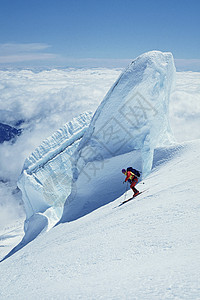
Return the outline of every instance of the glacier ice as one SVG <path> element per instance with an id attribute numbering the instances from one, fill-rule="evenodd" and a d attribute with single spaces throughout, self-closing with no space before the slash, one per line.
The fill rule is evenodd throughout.
<path id="1" fill-rule="evenodd" d="M 41 219 L 47 218 L 47 225 L 50 229 L 61 217 L 65 200 L 71 192 L 72 177 L 72 170 L 73 154 L 91 120 L 92 114 L 87 112 L 75 118 L 58 130 L 50 137 L 43 141 L 41 145 L 26 159 L 21 175 L 18 181 L 18 186 L 22 192 L 22 196 L 26 213 L 25 229 L 27 229 L 28 225 L 32 220 L 34 215 L 37 214 L 41 215 Z"/>
<path id="2" fill-rule="evenodd" d="M 159 51 L 151 51 L 140 56 L 133 61 L 114 84 L 98 108 L 85 134 L 78 147 L 76 168 L 77 170 L 76 178 L 79 174 L 89 162 L 103 159 L 123 154 L 134 150 L 141 152 L 142 161 L 143 177 L 150 172 L 152 165 L 154 148 L 172 142 L 173 138 L 169 123 L 168 113 L 170 93 L 174 86 L 175 78 L 175 69 L 173 57 L 171 53 L 163 53 Z M 131 163 L 134 165 L 134 159 Z"/>

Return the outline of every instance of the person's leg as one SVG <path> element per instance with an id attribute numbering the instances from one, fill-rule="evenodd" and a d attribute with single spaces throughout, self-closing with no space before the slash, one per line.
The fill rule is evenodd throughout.
<path id="1" fill-rule="evenodd" d="M 134 194 L 134 195 L 140 192 L 135 188 L 135 186 L 138 182 L 138 179 L 136 178 L 135 177 L 130 186 L 130 188 L 133 190 Z"/>
<path id="2" fill-rule="evenodd" d="M 139 193 L 139 189 L 138 191 L 135 187 L 132 187 L 132 189 L 134 193 L 133 197 L 134 196 L 137 195 Z"/>
<path id="3" fill-rule="evenodd" d="M 139 192 L 135 187 L 132 187 L 132 189 L 134 193 L 135 194 Z"/>

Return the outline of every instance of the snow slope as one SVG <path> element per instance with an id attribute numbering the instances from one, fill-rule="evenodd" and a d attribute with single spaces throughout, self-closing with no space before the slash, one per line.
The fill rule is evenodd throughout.
<path id="1" fill-rule="evenodd" d="M 0 232 L 0 261 L 17 245 L 18 245 L 23 238 L 24 234 L 24 226 L 23 226 L 25 218 L 21 217 L 17 217 L 19 218 L 14 222 L 10 222 L 10 224 L 6 227 L 1 227 Z"/>
<path id="2" fill-rule="evenodd" d="M 134 200 L 120 207 L 117 206 L 124 200 L 124 195 L 87 215 L 72 222 L 60 224 L 47 233 L 40 236 L 9 258 L 1 263 L 0 274 L 0 299 L 7 299 L 146 299 L 200 299 L 200 281 L 199 277 L 200 261 L 200 238 L 199 234 L 200 220 L 199 186 L 200 174 L 200 139 L 174 146 L 159 148 L 155 151 L 152 173 L 142 182 L 138 186 L 139 190 L 149 189 Z M 126 189 L 122 182 L 124 177 L 121 173 L 121 182 L 110 182 L 107 193 L 111 193 L 120 186 L 121 191 Z M 131 153 L 119 156 L 118 167 L 130 160 Z M 100 190 L 101 182 L 96 182 L 96 188 Z M 132 195 L 130 190 L 126 197 Z"/>

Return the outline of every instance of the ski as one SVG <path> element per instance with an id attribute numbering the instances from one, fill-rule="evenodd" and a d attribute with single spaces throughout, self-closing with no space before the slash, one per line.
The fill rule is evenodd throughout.
<path id="1" fill-rule="evenodd" d="M 148 190 L 144 190 L 144 191 L 139 192 L 137 195 L 130 198 L 124 201 L 117 206 L 119 207 L 126 203 L 135 198 L 144 192 Z"/>

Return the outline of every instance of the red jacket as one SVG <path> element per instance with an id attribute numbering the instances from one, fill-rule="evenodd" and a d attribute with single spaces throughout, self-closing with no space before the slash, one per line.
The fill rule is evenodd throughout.
<path id="1" fill-rule="evenodd" d="M 130 179 L 132 181 L 135 176 L 136 175 L 132 172 L 130 171 L 126 172 L 128 171 L 125 172 L 126 177 L 125 182 L 129 181 L 127 180 Z"/>

